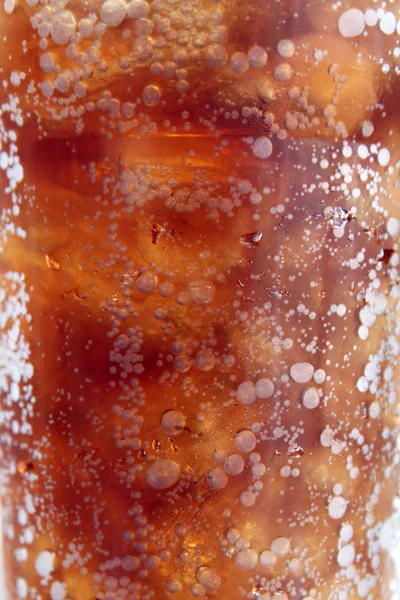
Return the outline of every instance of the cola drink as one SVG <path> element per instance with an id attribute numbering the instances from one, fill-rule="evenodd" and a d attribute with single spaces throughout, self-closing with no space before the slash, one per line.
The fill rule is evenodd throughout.
<path id="1" fill-rule="evenodd" d="M 0 9 L 1 104 L 0 419 L 3 572 L 1 600 L 155 600 L 200 598 L 226 600 L 394 600 L 399 597 L 399 405 L 399 165 L 399 2 L 300 3 L 293 0 L 104 0 L 6 0 Z"/>

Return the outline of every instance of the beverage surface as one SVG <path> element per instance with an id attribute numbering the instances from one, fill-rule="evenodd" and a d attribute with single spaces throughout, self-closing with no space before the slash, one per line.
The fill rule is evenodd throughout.
<path id="1" fill-rule="evenodd" d="M 292 0 L 143 0 L 67 1 L 7 0 L 0 8 L 0 184 L 2 189 L 0 239 L 0 439 L 3 545 L 6 587 L 3 600 L 153 600 L 199 598 L 225 600 L 396 600 L 400 593 L 394 559 L 400 545 L 398 358 L 400 350 L 399 327 L 400 2 L 296 2 Z"/>

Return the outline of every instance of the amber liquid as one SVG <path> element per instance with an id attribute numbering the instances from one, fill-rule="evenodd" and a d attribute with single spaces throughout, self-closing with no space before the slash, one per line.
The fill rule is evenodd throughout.
<path id="1" fill-rule="evenodd" d="M 268 62 L 240 73 L 241 57 L 212 70 L 207 47 L 199 50 L 201 60 L 176 58 L 174 66 L 189 71 L 170 85 L 161 78 L 162 102 L 146 107 L 141 90 L 158 82 L 156 61 L 168 75 L 167 54 L 183 47 L 174 41 L 158 61 L 149 59 L 139 68 L 119 66 L 133 21 L 107 30 L 100 50 L 107 69 L 85 80 L 86 95 L 69 104 L 85 113 L 64 113 L 57 88 L 50 97 L 28 92 L 29 78 L 54 82 L 55 74 L 42 75 L 37 40 L 28 19 L 39 9 L 20 5 L 0 26 L 9 39 L 10 69 L 29 73 L 16 90 L 25 123 L 15 126 L 15 111 L 3 107 L 4 129 L 15 128 L 23 179 L 4 198 L 4 208 L 19 207 L 3 214 L 2 301 L 3 404 L 2 420 L 4 553 L 6 569 L 6 599 L 85 600 L 191 598 L 302 600 L 391 600 L 393 569 L 390 552 L 396 527 L 394 504 L 398 486 L 397 327 L 398 277 L 398 109 L 392 37 L 371 26 L 366 37 L 345 38 L 337 32 L 338 12 L 325 3 L 307 6 L 284 3 L 226 1 L 224 19 L 208 16 L 207 36 L 228 34 L 227 57 L 257 45 L 268 47 Z M 200 21 L 220 4 L 184 4 L 163 10 L 171 19 Z M 278 42 L 290 38 L 297 51 L 286 58 L 276 51 Z M 69 10 L 80 19 L 90 14 L 90 7 L 72 2 Z M 65 69 L 64 46 L 50 43 L 56 61 Z M 290 80 L 277 69 L 282 62 L 291 66 Z M 2 186 L 6 191 L 12 174 L 2 171 Z M 12 139 L 4 135 L 3 145 L 11 155 Z M 381 58 L 392 66 L 388 74 L 382 74 Z M 176 81 L 188 81 L 189 91 L 176 87 Z M 21 52 L 22 39 L 28 39 L 29 53 Z"/>

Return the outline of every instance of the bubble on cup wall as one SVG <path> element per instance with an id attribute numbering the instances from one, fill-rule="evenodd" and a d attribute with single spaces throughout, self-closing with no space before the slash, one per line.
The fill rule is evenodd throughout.
<path id="1" fill-rule="evenodd" d="M 341 548 L 338 553 L 337 557 L 337 561 L 340 567 L 346 568 L 353 564 L 355 560 L 356 554 L 355 548 L 353 544 L 347 544 Z"/>
<path id="2" fill-rule="evenodd" d="M 208 66 L 214 69 L 217 69 L 221 67 L 227 62 L 228 58 L 226 50 L 222 45 L 215 44 L 208 47 L 206 51 L 206 59 Z"/>
<path id="3" fill-rule="evenodd" d="M 160 103 L 161 99 L 161 92 L 159 88 L 155 85 L 147 85 L 143 92 L 143 101 L 146 106 L 152 107 L 156 106 Z"/>
<path id="4" fill-rule="evenodd" d="M 277 557 L 272 551 L 268 550 L 265 550 L 261 552 L 259 560 L 261 565 L 267 568 L 271 568 L 274 567 L 277 562 L 278 558 Z"/>
<path id="5" fill-rule="evenodd" d="M 255 385 L 255 391 L 258 397 L 263 399 L 267 399 L 271 397 L 273 395 L 274 391 L 274 385 L 272 381 L 270 379 L 266 378 L 262 378 L 257 381 Z"/>
<path id="6" fill-rule="evenodd" d="M 318 390 L 316 388 L 310 387 L 305 390 L 303 394 L 303 403 L 304 407 L 310 410 L 314 409 L 318 407 L 320 403 L 320 398 Z"/>
<path id="7" fill-rule="evenodd" d="M 379 22 L 379 27 L 382 32 L 383 33 L 387 35 L 392 35 L 396 30 L 396 26 L 397 22 L 395 14 L 389 11 L 385 12 Z"/>
<path id="8" fill-rule="evenodd" d="M 242 452 L 251 452 L 255 448 L 256 444 L 256 438 L 253 432 L 246 430 L 241 430 L 235 435 L 234 440 L 234 444 L 236 449 Z"/>
<path id="9" fill-rule="evenodd" d="M 219 490 L 223 488 L 227 485 L 228 481 L 228 477 L 226 473 L 223 469 L 219 468 L 214 468 L 209 471 L 207 475 L 207 483 L 210 488 L 214 489 Z"/>
<path id="10" fill-rule="evenodd" d="M 392 238 L 397 237 L 400 232 L 400 220 L 394 217 L 390 217 L 387 222 L 386 227 L 387 231 Z"/>
<path id="11" fill-rule="evenodd" d="M 186 420 L 184 416 L 180 411 L 172 410 L 168 410 L 162 415 L 161 420 L 161 426 L 165 434 L 169 436 L 175 436 L 180 435 L 183 431 L 186 424 Z"/>
<path id="12" fill-rule="evenodd" d="M 140 562 L 139 560 L 136 556 L 132 555 L 126 555 L 122 558 L 121 565 L 123 570 L 125 571 L 132 572 L 138 569 Z"/>
<path id="13" fill-rule="evenodd" d="M 335 496 L 329 501 L 328 506 L 328 512 L 329 516 L 333 519 L 341 519 L 345 514 L 347 509 L 348 503 L 343 497 L 339 496 Z"/>
<path id="14" fill-rule="evenodd" d="M 293 380 L 297 383 L 306 383 L 311 380 L 314 374 L 314 367 L 309 363 L 296 363 L 290 367 L 290 375 Z"/>
<path id="15" fill-rule="evenodd" d="M 72 12 L 68 10 L 64 10 L 56 14 L 51 18 L 50 25 L 51 36 L 54 42 L 59 45 L 64 45 L 68 43 L 70 39 L 74 34 L 76 30 L 76 21 L 74 16 Z"/>
<path id="16" fill-rule="evenodd" d="M 250 507 L 254 505 L 256 501 L 256 497 L 254 493 L 252 491 L 246 490 L 240 494 L 240 501 L 241 505 L 246 507 Z"/>
<path id="17" fill-rule="evenodd" d="M 260 46 L 255 45 L 247 52 L 247 59 L 250 67 L 257 68 L 261 68 L 265 66 L 267 62 L 268 58 L 267 52 Z"/>
<path id="18" fill-rule="evenodd" d="M 384 167 L 388 165 L 390 161 L 390 156 L 391 158 L 390 152 L 387 148 L 383 148 L 379 150 L 378 155 L 378 161 L 380 165 Z"/>
<path id="19" fill-rule="evenodd" d="M 215 365 L 215 358 L 213 354 L 212 350 L 201 350 L 196 354 L 195 363 L 199 370 L 205 372 L 211 371 Z"/>
<path id="20" fill-rule="evenodd" d="M 291 543 L 289 539 L 285 537 L 281 537 L 273 540 L 270 548 L 273 554 L 279 557 L 285 557 L 290 552 L 291 548 Z"/>
<path id="21" fill-rule="evenodd" d="M 58 581 L 54 581 L 51 585 L 50 590 L 50 596 L 51 600 L 64 600 L 66 597 L 66 584 Z"/>
<path id="22" fill-rule="evenodd" d="M 272 153 L 273 148 L 272 143 L 267 137 L 263 136 L 256 139 L 253 145 L 253 154 L 258 158 L 262 159 L 266 159 L 270 157 Z"/>
<path id="23" fill-rule="evenodd" d="M 141 274 L 140 274 L 136 280 L 136 287 L 138 291 L 144 294 L 151 294 L 155 290 L 157 282 L 156 276 L 150 272 L 146 272 Z"/>
<path id="24" fill-rule="evenodd" d="M 197 581 L 204 586 L 205 589 L 209 592 L 214 592 L 220 588 L 222 581 L 219 575 L 211 568 L 207 566 L 202 566 L 197 569 L 195 576 Z"/>
<path id="25" fill-rule="evenodd" d="M 178 482 L 180 475 L 180 465 L 177 463 L 168 459 L 160 459 L 155 461 L 147 468 L 146 475 L 146 481 L 151 488 L 158 490 L 164 490 L 173 486 Z"/>
<path id="26" fill-rule="evenodd" d="M 277 51 L 280 56 L 284 58 L 290 58 L 294 56 L 295 52 L 295 46 L 293 42 L 288 39 L 284 39 L 279 41 L 277 47 Z"/>
<path id="27" fill-rule="evenodd" d="M 199 305 L 203 305 L 210 304 L 213 300 L 215 296 L 215 289 L 214 285 L 210 282 L 205 280 L 197 280 L 190 282 L 187 286 L 187 290 L 190 298 L 195 304 Z"/>
<path id="28" fill-rule="evenodd" d="M 374 126 L 372 122 L 368 121 L 364 121 L 363 125 L 362 126 L 362 133 L 363 137 L 369 137 L 373 134 L 374 130 Z"/>
<path id="29" fill-rule="evenodd" d="M 236 397 L 238 401 L 242 404 L 252 404 L 256 400 L 257 396 L 256 390 L 254 384 L 250 381 L 247 381 L 240 383 L 236 391 Z"/>
<path id="30" fill-rule="evenodd" d="M 352 8 L 345 11 L 339 18 L 338 23 L 338 27 L 339 31 L 342 36 L 347 38 L 356 37 L 362 34 L 365 28 L 365 17 L 364 13 L 360 10 L 356 8 Z"/>
<path id="31" fill-rule="evenodd" d="M 111 27 L 118 27 L 124 20 L 126 16 L 126 5 L 124 0 L 105 0 L 100 6 L 99 14 L 101 19 L 103 23 Z"/>
<path id="32" fill-rule="evenodd" d="M 281 82 L 287 82 L 291 79 L 292 75 L 292 69 L 289 63 L 281 63 L 275 68 L 274 73 L 275 79 Z"/>
<path id="33" fill-rule="evenodd" d="M 240 568 L 244 570 L 251 570 L 257 565 L 258 561 L 258 556 L 257 552 L 253 549 L 247 549 L 239 551 L 235 556 L 236 565 Z"/>
<path id="34" fill-rule="evenodd" d="M 47 74 L 52 73 L 55 68 L 55 61 L 54 56 L 52 53 L 46 52 L 47 53 L 43 53 L 40 57 L 40 66 L 43 72 Z"/>
<path id="35" fill-rule="evenodd" d="M 224 465 L 224 470 L 230 475 L 238 475 L 243 472 L 245 464 L 244 459 L 240 455 L 236 454 L 231 454 L 226 458 Z"/>
<path id="36" fill-rule="evenodd" d="M 147 17 L 150 11 L 150 6 L 148 2 L 144 0 L 132 0 L 126 4 L 126 12 L 128 16 L 133 19 L 139 19 Z"/>
<path id="37" fill-rule="evenodd" d="M 41 551 L 38 555 L 35 560 L 35 569 L 38 574 L 41 578 L 45 579 L 49 578 L 51 574 L 55 568 L 55 561 L 56 557 L 55 553 L 48 551 Z"/>
<path id="38" fill-rule="evenodd" d="M 249 67 L 249 63 L 246 54 L 245 54 L 241 52 L 237 52 L 231 56 L 230 62 L 231 68 L 233 72 L 239 74 L 243 73 L 247 71 Z"/>

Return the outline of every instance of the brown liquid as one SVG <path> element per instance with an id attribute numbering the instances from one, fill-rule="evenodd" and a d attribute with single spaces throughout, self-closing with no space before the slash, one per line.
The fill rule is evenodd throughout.
<path id="1" fill-rule="evenodd" d="M 17 94 L 25 123 L 17 128 L 10 117 L 17 110 L 2 106 L 5 130 L 16 129 L 19 161 L 25 172 L 14 193 L 4 194 L 4 208 L 20 204 L 20 210 L 3 215 L 4 251 L 0 258 L 5 296 L 1 301 L 4 367 L 2 418 L 4 554 L 9 598 L 89 600 L 169 598 L 367 600 L 392 600 L 390 551 L 398 518 L 393 502 L 398 488 L 397 326 L 398 272 L 398 117 L 395 40 L 379 26 L 365 26 L 368 36 L 343 37 L 347 24 L 337 25 L 347 7 L 252 1 L 219 3 L 152 3 L 147 23 L 127 17 L 121 25 L 75 42 L 76 48 L 52 42 L 42 52 L 29 20 L 41 8 L 20 4 L 12 14 L 1 13 L 5 80 L 12 71 L 27 73 L 20 86 L 3 88 L 2 102 Z M 66 93 L 36 85 L 51 84 L 98 38 L 100 62 L 88 67 L 92 74 L 70 86 Z M 141 61 L 136 28 L 151 28 L 158 56 Z M 100 8 L 71 1 L 67 7 L 78 23 Z M 10 134 L 3 134 L 3 149 L 12 155 Z M 245 57 L 254 44 L 268 51 L 265 66 L 260 49 Z M 45 74 L 41 68 L 51 60 L 59 71 Z M 15 176 L 3 169 L 1 187 Z M 134 43 L 137 52 L 122 66 Z M 64 113 L 67 98 L 75 113 Z M 391 67 L 384 74 L 379 59 Z M 228 62 L 217 66 L 224 51 Z M 387 10 L 400 10 L 396 1 Z"/>

